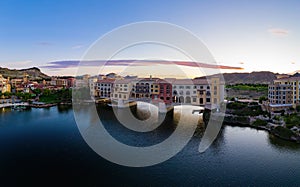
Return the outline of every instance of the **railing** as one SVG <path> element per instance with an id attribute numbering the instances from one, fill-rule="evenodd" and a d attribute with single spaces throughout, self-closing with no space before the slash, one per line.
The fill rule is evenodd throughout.
<path id="1" fill-rule="evenodd" d="M 0 104 L 0 108 L 2 108 L 14 106 L 27 106 L 30 104 L 26 103 L 3 103 L 5 104 Z"/>

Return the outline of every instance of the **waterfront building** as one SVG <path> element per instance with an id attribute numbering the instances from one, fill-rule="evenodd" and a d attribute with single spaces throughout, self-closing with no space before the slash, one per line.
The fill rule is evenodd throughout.
<path id="1" fill-rule="evenodd" d="M 156 101 L 160 102 L 164 102 L 166 104 L 172 104 L 172 84 L 169 82 L 165 80 L 161 79 L 156 79 L 156 80 L 151 86 L 151 92 L 152 102 L 156 102 Z"/>
<path id="2" fill-rule="evenodd" d="M 299 95 L 300 89 L 300 77 L 290 77 L 292 78 L 277 79 L 273 81 L 273 83 L 268 86 L 268 101 L 266 104 L 269 111 L 277 111 L 286 109 L 291 107 L 295 107 L 300 104 L 300 99 Z"/>
<path id="3" fill-rule="evenodd" d="M 105 79 L 103 80 L 98 80 L 96 84 L 96 91 L 95 96 L 103 98 L 111 98 L 112 88 L 113 88 L 114 80 L 112 79 Z"/>
<path id="4" fill-rule="evenodd" d="M 50 83 L 51 86 L 64 87 L 65 89 L 68 85 L 68 83 L 67 79 L 60 78 L 56 77 L 52 77 Z"/>
<path id="5" fill-rule="evenodd" d="M 176 79 L 176 80 L 172 82 L 173 88 L 173 102 L 175 103 L 188 104 L 192 104 L 192 97 L 196 97 L 196 90 L 194 87 L 194 85 L 193 80 L 189 79 Z"/>
<path id="6" fill-rule="evenodd" d="M 195 105 L 199 106 L 203 106 L 210 105 L 211 108 L 219 107 L 220 103 L 224 101 L 224 82 L 221 81 L 220 77 L 211 77 L 208 79 L 177 79 L 165 78 L 167 79 L 152 78 L 150 75 L 150 78 L 116 79 L 105 79 L 94 81 L 97 79 L 90 79 L 89 83 L 91 95 L 97 97 L 106 98 L 110 98 L 113 100 L 121 100 L 123 101 L 132 99 L 133 100 L 150 102 L 155 103 L 163 102 L 166 104 L 178 103 Z"/>
<path id="7" fill-rule="evenodd" d="M 8 77 L 8 79 L 5 79 L 0 73 L 0 93 L 11 92 L 11 86 L 9 82 L 10 82 Z"/>
<path id="8" fill-rule="evenodd" d="M 206 106 L 204 105 L 211 104 L 211 87 L 207 79 L 194 79 L 193 82 L 194 86 L 193 84 L 194 90 L 193 88 L 192 104 L 197 105 Z M 196 91 L 196 96 L 194 95 L 195 93 Z"/>
<path id="9" fill-rule="evenodd" d="M 11 81 L 11 86 L 14 87 L 16 87 L 22 84 L 23 83 L 23 79 L 11 79 L 10 83 Z"/>
<path id="10" fill-rule="evenodd" d="M 73 88 L 75 84 L 75 78 L 71 77 L 69 78 L 67 78 L 67 87 L 69 88 Z"/>
<path id="11" fill-rule="evenodd" d="M 155 82 L 158 78 L 152 78 L 150 75 L 150 78 L 141 78 L 136 80 L 138 81 L 134 81 L 134 89 L 131 91 L 133 91 L 131 95 L 137 100 L 151 101 L 152 97 L 151 87 L 153 92 L 153 85 L 156 85 Z"/>
<path id="12" fill-rule="evenodd" d="M 173 88 L 173 102 L 175 103 L 179 103 L 197 105 L 203 106 L 207 105 L 211 105 L 212 108 L 217 108 L 220 104 L 220 103 L 224 101 L 224 97 L 225 92 L 224 91 L 225 85 L 223 81 L 221 81 L 220 77 L 215 76 L 217 77 L 211 77 L 207 79 L 176 79 L 176 80 L 172 82 Z"/>
<path id="13" fill-rule="evenodd" d="M 120 100 L 124 101 L 128 101 L 130 98 L 133 85 L 133 80 L 131 79 L 121 79 L 119 80 L 115 80 L 113 85 L 112 94 L 112 99 L 116 101 Z"/>
<path id="14" fill-rule="evenodd" d="M 88 79 L 90 92 L 91 97 L 95 98 L 93 97 L 97 96 L 96 91 L 96 85 L 98 78 L 96 77 L 91 77 Z"/>

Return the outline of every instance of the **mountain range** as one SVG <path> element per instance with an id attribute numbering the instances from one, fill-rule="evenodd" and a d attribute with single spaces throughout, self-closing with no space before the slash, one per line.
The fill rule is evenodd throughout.
<path id="1" fill-rule="evenodd" d="M 242 73 L 226 73 L 222 74 L 224 78 L 225 82 L 225 84 L 229 85 L 236 84 L 267 84 L 271 83 L 274 79 L 276 79 L 280 77 L 289 77 L 296 76 L 296 74 L 293 75 L 283 74 L 274 73 L 269 71 L 258 71 L 260 72 Z M 198 77 L 195 79 L 203 79 L 207 77 L 205 77 Z M 207 76 L 210 77 L 212 76 Z"/>
<path id="2" fill-rule="evenodd" d="M 18 78 L 22 78 L 25 76 L 23 75 L 28 75 L 29 79 L 32 80 L 47 80 L 51 78 L 51 77 L 41 72 L 40 68 L 34 67 L 26 69 L 18 69 L 20 70 L 14 69 L 4 68 L 0 67 L 0 74 L 4 76 L 5 77 L 10 77 L 12 79 Z"/>
<path id="3" fill-rule="evenodd" d="M 275 73 L 268 71 L 258 71 L 260 72 L 242 73 L 226 73 L 222 74 L 224 78 L 226 84 L 267 84 L 271 83 L 274 79 L 276 79 L 280 77 L 299 77 L 300 73 L 296 72 L 292 75 L 286 74 L 281 74 Z M 22 69 L 16 70 L 18 69 L 1 68 L 0 66 L 0 75 L 1 73 L 4 77 L 17 78 L 23 78 L 24 74 L 28 75 L 30 80 L 48 80 L 52 77 L 43 73 L 39 68 L 35 67 L 30 68 L 26 69 Z M 203 76 L 202 77 L 198 77 L 195 79 L 204 79 L 212 76 Z"/>

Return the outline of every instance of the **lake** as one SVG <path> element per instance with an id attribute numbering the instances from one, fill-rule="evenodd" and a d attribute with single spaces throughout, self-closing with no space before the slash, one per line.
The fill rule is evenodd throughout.
<path id="1" fill-rule="evenodd" d="M 134 168 L 117 165 L 104 159 L 94 152 L 84 141 L 75 122 L 72 107 L 53 107 L 46 109 L 32 109 L 24 111 L 12 111 L 8 108 L 0 110 L 0 186 L 51 185 L 60 186 L 64 185 L 73 186 L 98 186 L 102 185 L 119 186 L 210 186 L 215 185 L 230 186 L 300 186 L 300 146 L 294 143 L 281 140 L 264 131 L 243 127 L 224 126 L 211 147 L 201 154 L 197 151 L 201 140 L 202 133 L 198 132 L 189 142 L 186 147 L 175 156 L 163 163 L 148 167 Z M 175 126 L 165 127 L 160 127 L 154 132 L 143 134 L 129 132 L 126 128 L 119 125 L 111 110 L 103 110 L 105 128 L 118 140 L 137 146 L 147 146 L 161 141 L 169 136 L 174 130 Z"/>

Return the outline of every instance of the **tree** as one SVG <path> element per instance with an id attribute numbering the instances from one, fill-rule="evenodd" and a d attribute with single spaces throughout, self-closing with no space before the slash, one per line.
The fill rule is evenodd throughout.
<path id="1" fill-rule="evenodd" d="M 262 104 L 262 102 L 267 100 L 268 99 L 264 96 L 261 96 L 259 99 L 259 103 Z"/>
<path id="2" fill-rule="evenodd" d="M 9 92 L 5 92 L 3 95 L 6 97 L 11 97 L 12 95 L 13 94 Z"/>
<path id="3" fill-rule="evenodd" d="M 45 89 L 43 92 L 43 95 L 48 96 L 52 93 L 51 92 L 49 89 Z"/>
<path id="4" fill-rule="evenodd" d="M 300 105 L 296 106 L 297 113 L 298 112 L 300 112 Z"/>

